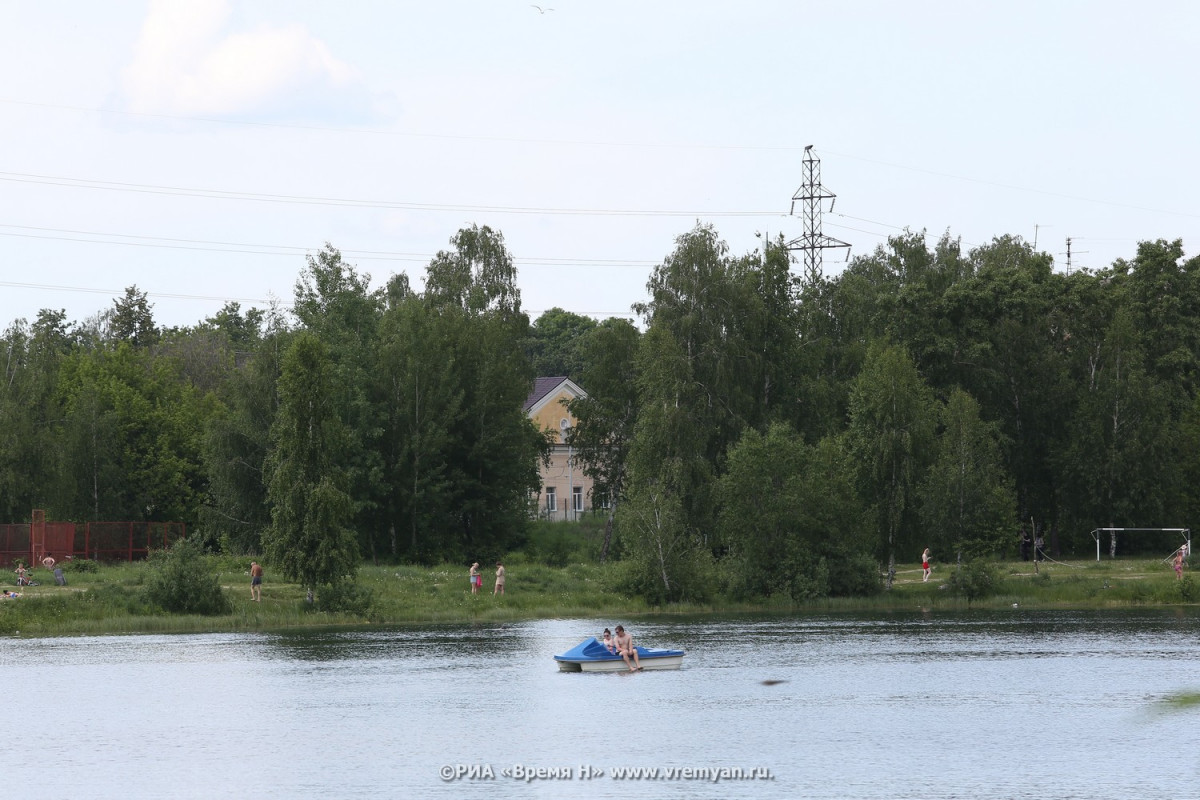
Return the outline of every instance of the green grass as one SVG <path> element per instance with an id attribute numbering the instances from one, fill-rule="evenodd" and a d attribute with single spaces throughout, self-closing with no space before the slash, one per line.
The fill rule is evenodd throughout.
<path id="1" fill-rule="evenodd" d="M 571 563 L 562 567 L 547 566 L 516 556 L 507 560 L 507 593 L 493 597 L 490 571 L 485 571 L 485 585 L 477 596 L 469 592 L 466 565 L 414 566 L 362 566 L 358 582 L 371 592 L 372 602 L 366 614 L 321 612 L 306 604 L 301 586 L 279 579 L 268 563 L 261 604 L 249 601 L 249 558 L 207 557 L 206 564 L 217 576 L 233 610 L 216 616 L 170 615 L 147 601 L 144 591 L 153 565 L 146 563 L 104 565 L 92 572 L 67 569 L 68 587 L 58 587 L 47 571 L 38 568 L 32 577 L 42 585 L 24 588 L 20 599 L 0 600 L 0 633 L 33 636 L 206 632 L 443 622 L 505 621 L 557 617 L 630 617 L 649 614 L 792 613 L 925 609 L 998 608 L 1015 604 L 1030 608 L 1112 608 L 1145 605 L 1173 605 L 1200 602 L 1200 584 L 1185 573 L 1184 581 L 1177 581 L 1170 566 L 1157 560 L 1077 561 L 1041 564 L 1036 575 L 1031 562 L 1001 562 L 994 565 L 998 581 L 993 594 L 968 602 L 948 586 L 951 566 L 936 566 L 930 582 L 922 583 L 919 565 L 899 565 L 893 591 L 863 598 L 832 598 L 801 605 L 773 598 L 749 603 L 717 598 L 707 604 L 678 604 L 656 609 L 617 588 L 623 585 L 623 564 Z M 14 574 L 0 579 L 7 589 L 16 589 Z"/>

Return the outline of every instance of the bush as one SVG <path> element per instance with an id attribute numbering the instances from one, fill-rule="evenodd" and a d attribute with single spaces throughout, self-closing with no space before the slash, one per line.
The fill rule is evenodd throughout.
<path id="1" fill-rule="evenodd" d="M 337 612 L 363 616 L 368 616 L 375 597 L 371 589 L 362 585 L 355 581 L 346 580 L 338 583 L 324 586 L 320 588 L 317 594 L 316 610 L 327 612 Z"/>
<path id="2" fill-rule="evenodd" d="M 875 560 L 867 556 L 860 555 L 842 558 L 836 558 L 829 562 L 829 595 L 837 597 L 860 597 L 878 595 L 883 589 L 879 565 Z"/>
<path id="3" fill-rule="evenodd" d="M 604 519 L 591 517 L 575 522 L 555 522 L 539 521 L 531 523 L 522 549 L 532 563 L 540 563 L 549 566 L 563 567 L 570 563 L 592 563 L 598 561 L 604 533 Z"/>
<path id="4" fill-rule="evenodd" d="M 89 559 L 84 558 L 80 559 L 73 559 L 59 564 L 69 571 L 81 573 L 95 573 L 99 571 L 99 565 L 96 561 Z"/>
<path id="5" fill-rule="evenodd" d="M 1168 603 L 1188 603 L 1196 601 L 1200 594 L 1199 588 L 1190 575 L 1174 581 L 1155 593 L 1155 600 Z"/>
<path id="6" fill-rule="evenodd" d="M 954 593 L 966 598 L 969 602 L 987 597 L 997 593 L 999 586 L 999 580 L 995 567 L 985 560 L 977 559 L 965 563 L 953 572 L 948 583 Z"/>
<path id="7" fill-rule="evenodd" d="M 531 530 L 524 549 L 528 557 L 533 560 L 551 567 L 564 567 L 571 562 L 579 546 L 579 538 L 572 523 L 542 523 L 534 526 Z"/>
<path id="8" fill-rule="evenodd" d="M 221 588 L 217 575 L 210 571 L 202 555 L 200 546 L 190 540 L 184 539 L 177 542 L 167 551 L 157 551 L 151 557 L 151 573 L 144 590 L 148 601 L 168 612 L 208 615 L 215 615 L 230 612 L 231 605 Z"/>

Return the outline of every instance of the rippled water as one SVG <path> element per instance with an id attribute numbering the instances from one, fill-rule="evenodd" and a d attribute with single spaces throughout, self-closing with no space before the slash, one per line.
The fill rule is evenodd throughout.
<path id="1" fill-rule="evenodd" d="M 555 620 L 492 626 L 445 626 L 347 632 L 0 640 L 0 671 L 9 721 L 0 746 L 9 796 L 80 798 L 606 797 L 1099 798 L 1200 797 L 1200 758 L 1191 743 L 1200 711 L 1162 711 L 1157 701 L 1179 691 L 1196 691 L 1200 620 L 1194 611 L 1150 610 L 1127 613 L 1028 613 L 1005 613 L 624 621 L 641 645 L 687 649 L 682 671 L 632 674 L 560 674 L 550 658 L 618 620 Z M 671 779 L 616 779 L 617 769 L 690 769 Z M 511 775 L 521 770 L 571 772 L 529 781 Z M 738 769 L 771 778 L 711 781 Z M 582 778 L 581 767 L 603 775 Z"/>

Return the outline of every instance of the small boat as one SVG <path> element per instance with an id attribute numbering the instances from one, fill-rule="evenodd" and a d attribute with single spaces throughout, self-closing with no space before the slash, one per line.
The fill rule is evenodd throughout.
<path id="1" fill-rule="evenodd" d="M 560 671 L 571 672 L 601 672 L 628 671 L 629 667 L 621 656 L 608 650 L 602 643 L 593 636 L 561 655 L 554 656 L 554 660 L 558 663 Z M 681 650 L 656 649 L 636 646 L 638 662 L 643 670 L 671 670 L 680 668 L 685 651 Z"/>

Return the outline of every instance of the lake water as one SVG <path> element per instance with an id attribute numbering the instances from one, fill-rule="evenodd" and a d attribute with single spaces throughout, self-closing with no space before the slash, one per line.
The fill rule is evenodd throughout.
<path id="1" fill-rule="evenodd" d="M 1101 613 L 1004 612 L 623 621 L 641 645 L 687 649 L 683 670 L 629 674 L 561 674 L 550 657 L 622 620 L 556 620 L 498 625 L 420 627 L 348 632 L 0 639 L 0 666 L 6 721 L 0 747 L 4 792 L 13 798 L 416 798 L 659 797 L 704 798 L 1200 798 L 1199 709 L 1164 711 L 1158 701 L 1174 693 L 1200 690 L 1200 615 L 1193 609 Z M 618 770 L 655 770 L 660 778 L 617 778 Z"/>

